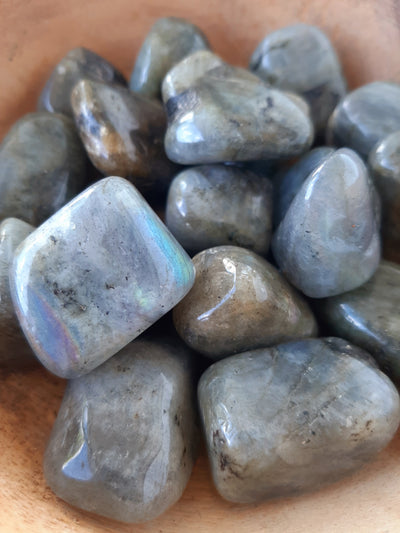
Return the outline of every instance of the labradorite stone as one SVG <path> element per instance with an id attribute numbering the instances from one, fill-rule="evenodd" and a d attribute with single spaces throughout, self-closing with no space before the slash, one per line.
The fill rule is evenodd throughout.
<path id="1" fill-rule="evenodd" d="M 303 102 L 299 105 L 298 100 L 283 92 L 270 88 L 250 73 L 227 66 L 221 66 L 208 71 L 197 81 L 195 85 L 167 101 L 166 106 L 169 121 L 165 141 L 165 146 L 168 157 L 175 162 L 188 165 L 195 164 L 216 163 L 228 161 L 248 161 L 262 159 L 280 159 L 300 155 L 308 149 L 313 140 L 313 127 Z"/>
<path id="2" fill-rule="evenodd" d="M 162 86 L 162 95 L 164 103 L 194 86 L 199 82 L 202 77 L 209 73 L 220 78 L 224 78 L 232 76 L 246 80 L 257 81 L 257 77 L 248 70 L 230 65 L 208 50 L 201 50 L 192 54 L 181 61 L 171 69 L 165 77 Z"/>
<path id="3" fill-rule="evenodd" d="M 37 112 L 26 115 L 13 125 L 0 146 L 0 218 L 17 217 L 33 225 L 39 225 L 84 188 L 87 181 L 87 159 L 73 123 L 69 118 L 62 115 L 45 112 Z"/>
<path id="4" fill-rule="evenodd" d="M 69 503 L 82 509 L 125 522 L 136 523 L 153 519 L 165 511 L 180 498 L 189 478 L 196 454 L 198 435 L 194 397 L 194 382 L 189 352 L 174 340 L 137 340 L 130 344 L 114 357 L 87 375 L 69 382 L 45 453 L 44 470 L 46 481 L 57 495 Z"/>
<path id="5" fill-rule="evenodd" d="M 117 352 L 178 303 L 192 286 L 194 279 L 193 265 L 187 255 L 137 191 L 127 180 L 112 176 L 97 182 L 77 197 L 31 234 L 17 250 L 10 274 L 11 291 L 17 314 L 25 334 L 39 359 L 50 371 L 62 377 L 73 378 L 92 370 Z"/>
<path id="6" fill-rule="evenodd" d="M 358 152 L 360 156 L 366 159 L 377 142 L 381 141 L 388 135 L 400 129 L 400 84 L 377 81 L 365 85 L 351 92 L 338 104 L 329 121 L 327 132 L 328 143 L 337 146 L 346 146 Z"/>
<path id="7" fill-rule="evenodd" d="M 226 244 L 231 244 L 251 249 L 260 254 L 267 254 L 271 235 L 272 201 L 272 184 L 268 179 L 260 177 L 248 170 L 227 165 L 204 165 L 184 170 L 174 178 L 169 190 L 166 211 L 166 224 L 173 234 L 186 250 L 195 253 L 210 247 Z"/>
<path id="8" fill-rule="evenodd" d="M 290 282 L 309 297 L 320 298 L 336 295 L 353 289 L 365 283 L 374 273 L 379 264 L 380 254 L 379 218 L 376 206 L 376 194 L 364 163 L 354 151 L 344 148 L 335 152 L 307 178 L 292 202 L 284 218 L 273 237 L 272 248 L 277 263 Z"/>
<path id="9" fill-rule="evenodd" d="M 386 261 L 382 261 L 375 274 L 368 282 L 357 289 L 319 302 L 317 307 L 319 315 L 324 321 L 330 333 L 343 337 L 370 352 L 375 358 L 383 370 L 396 382 L 400 384 L 400 265 Z"/>
<path id="10" fill-rule="evenodd" d="M 382 206 L 382 222 L 381 231 L 383 243 L 383 251 L 384 257 L 400 263 L 400 130 L 387 137 L 372 150 L 369 157 L 369 166 L 374 183 L 380 195 Z"/>
<path id="11" fill-rule="evenodd" d="M 311 114 L 317 135 L 323 133 L 330 115 L 339 101 L 346 93 L 346 84 L 337 55 L 327 35 L 318 28 L 314 26 L 303 24 L 297 24 L 279 29 L 266 36 L 256 49 L 250 60 L 250 69 L 272 86 L 297 93 L 305 99 L 310 106 Z"/>
<path id="12" fill-rule="evenodd" d="M 395 434 L 400 421 L 400 403 L 398 393 L 389 379 L 374 366 L 366 352 L 338 338 L 300 340 L 267 349 L 253 350 L 215 363 L 205 372 L 200 381 L 198 393 L 201 413 L 212 473 L 217 490 L 226 500 L 242 503 L 256 502 L 271 498 L 298 495 L 335 481 L 361 467 L 385 447 Z"/>
<path id="13" fill-rule="evenodd" d="M 166 191 L 176 168 L 166 157 L 163 145 L 163 139 L 166 127 L 166 119 L 164 111 L 160 103 L 148 99 L 125 88 L 87 80 L 83 80 L 76 85 L 73 91 L 71 101 L 78 130 L 87 152 L 94 166 L 105 175 L 115 175 L 127 178 L 144 193 Z"/>
<path id="14" fill-rule="evenodd" d="M 276 227 L 283 219 L 289 207 L 297 193 L 308 176 L 330 156 L 335 150 L 332 148 L 322 146 L 314 149 L 304 155 L 275 181 L 274 208 L 274 223 Z"/>
<path id="15" fill-rule="evenodd" d="M 130 89 L 151 98 L 160 98 L 161 86 L 164 77 L 171 68 L 183 58 L 199 50 L 209 49 L 209 44 L 203 32 L 196 26 L 181 18 L 165 17 L 157 20 L 149 32 L 139 52 L 130 80 Z"/>
<path id="16" fill-rule="evenodd" d="M 123 75 L 117 70 L 110 63 L 100 56 L 90 50 L 80 47 L 71 50 L 55 67 L 40 96 L 38 104 L 38 109 L 48 111 L 61 113 L 71 116 L 73 115 L 70 102 L 71 93 L 77 82 L 83 79 L 126 85 L 126 81 Z"/>
<path id="17" fill-rule="evenodd" d="M 16 316 L 11 298 L 9 284 L 9 268 L 13 258 L 15 249 L 35 228 L 32 226 L 20 220 L 13 218 L 7 218 L 0 225 L 0 340 L 0 367 L 4 366 L 11 367 L 23 366 L 34 362 L 34 356 L 21 330 Z"/>
<path id="18" fill-rule="evenodd" d="M 196 274 L 194 286 L 185 298 L 174 308 L 173 315 L 175 327 L 183 340 L 193 349 L 212 359 L 219 359 L 245 350 L 274 345 L 278 343 L 304 337 L 315 336 L 317 332 L 316 322 L 307 304 L 285 280 L 275 268 L 264 259 L 249 250 L 232 246 L 220 246 L 204 250 L 193 258 Z"/>

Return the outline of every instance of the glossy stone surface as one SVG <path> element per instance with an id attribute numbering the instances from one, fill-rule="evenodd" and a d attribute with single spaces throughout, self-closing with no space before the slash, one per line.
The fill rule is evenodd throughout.
<path id="1" fill-rule="evenodd" d="M 274 345 L 280 342 L 317 335 L 317 324 L 307 304 L 285 280 L 274 267 L 261 257 L 246 249 L 232 246 L 219 246 L 201 252 L 192 259 L 197 273 L 194 285 L 188 294 L 173 310 L 174 324 L 180 336 L 191 348 L 213 359 L 219 359 L 245 350 Z"/>
<path id="2" fill-rule="evenodd" d="M 335 150 L 329 147 L 322 146 L 313 149 L 305 154 L 285 172 L 283 174 L 280 179 L 276 179 L 276 184 L 274 198 L 274 223 L 277 227 L 283 219 L 291 203 L 304 182 L 312 172 L 326 160 L 329 156 L 333 154 Z"/>
<path id="3" fill-rule="evenodd" d="M 328 143 L 337 146 L 346 146 L 358 152 L 360 156 L 366 159 L 376 143 L 382 140 L 391 133 L 400 130 L 400 84 L 377 81 L 365 85 L 349 93 L 337 106 L 328 123 L 327 136 Z"/>
<path id="4" fill-rule="evenodd" d="M 218 56 L 209 50 L 201 50 L 183 59 L 170 70 L 165 77 L 162 84 L 162 98 L 165 104 L 169 99 L 174 97 L 195 86 L 203 76 L 211 72 L 213 76 L 223 77 L 232 76 L 238 77 L 252 81 L 256 80 L 255 76 L 249 71 L 243 68 L 235 67 L 226 63 Z"/>
<path id="5" fill-rule="evenodd" d="M 174 340 L 136 340 L 94 371 L 69 383 L 45 453 L 44 470 L 47 483 L 58 496 L 74 506 L 121 521 L 135 523 L 154 519 L 180 498 L 189 478 L 196 454 L 198 440 L 193 372 L 188 351 Z"/>
<path id="6" fill-rule="evenodd" d="M 256 502 L 271 498 L 297 495 L 335 481 L 361 467 L 389 443 L 398 427 L 400 418 L 400 403 L 398 394 L 392 382 L 370 362 L 370 356 L 359 348 L 337 338 L 307 339 L 270 348 L 251 351 L 214 363 L 200 379 L 198 394 L 210 462 L 215 485 L 221 496 L 230 501 L 242 503 Z"/>
<path id="7" fill-rule="evenodd" d="M 400 263 L 400 130 L 387 137 L 372 150 L 369 157 L 369 166 L 374 183 L 379 193 L 382 205 L 382 221 L 381 232 L 383 244 L 383 253 L 385 257 Z"/>
<path id="8" fill-rule="evenodd" d="M 160 192 L 167 188 L 176 168 L 167 158 L 164 151 L 163 142 L 166 126 L 165 113 L 160 103 L 152 101 L 125 88 L 84 80 L 77 84 L 73 91 L 71 101 L 78 130 L 88 154 L 94 166 L 105 175 L 116 175 L 127 178 L 143 193 L 156 190 Z"/>
<path id="9" fill-rule="evenodd" d="M 35 228 L 32 226 L 20 220 L 13 218 L 7 218 L 0 225 L 0 366 L 15 367 L 28 364 L 34 362 L 34 356 L 22 332 L 15 314 L 13 304 L 11 298 L 9 284 L 9 268 L 13 258 L 15 249 Z"/>
<path id="10" fill-rule="evenodd" d="M 298 93 L 308 102 L 316 131 L 319 135 L 323 133 L 330 115 L 341 98 L 345 95 L 347 86 L 337 55 L 327 35 L 318 28 L 314 26 L 303 24 L 297 24 L 276 30 L 266 36 L 256 49 L 250 60 L 250 69 L 271 85 L 278 88 Z"/>
<path id="11" fill-rule="evenodd" d="M 190 259 L 134 187 L 123 178 L 111 177 L 99 181 L 82 193 L 29 236 L 18 249 L 10 273 L 11 292 L 19 320 L 27 337 L 40 361 L 52 372 L 62 377 L 73 378 L 90 371 L 116 353 L 180 301 L 194 283 L 194 270 Z"/>
<path id="12" fill-rule="evenodd" d="M 165 139 L 165 147 L 168 157 L 175 162 L 188 165 L 237 161 L 248 161 L 260 159 L 280 159 L 299 155 L 308 149 L 313 140 L 313 126 L 303 104 L 285 93 L 268 87 L 255 76 L 240 69 L 222 66 L 208 71 L 198 80 L 194 86 L 173 98 L 169 99 L 166 105 L 168 116 L 168 127 Z"/>
<path id="13" fill-rule="evenodd" d="M 250 171 L 232 166 L 220 165 L 205 165 L 184 170 L 175 177 L 169 189 L 166 211 L 166 225 L 184 248 L 194 254 L 209 247 L 227 244 L 231 244 L 251 249 L 260 254 L 267 254 L 271 235 L 272 215 L 272 184 L 268 179 L 260 177 Z"/>
<path id="14" fill-rule="evenodd" d="M 208 40 L 198 27 L 183 19 L 174 17 L 165 17 L 157 20 L 150 30 L 138 54 L 130 81 L 130 89 L 151 98 L 160 97 L 162 80 L 171 68 L 182 59 L 199 50 L 204 50 L 209 48 Z"/>
<path id="15" fill-rule="evenodd" d="M 50 76 L 40 96 L 38 104 L 38 109 L 53 112 L 63 113 L 72 117 L 72 111 L 70 101 L 71 93 L 77 82 L 83 79 L 126 85 L 126 81 L 123 75 L 112 65 L 106 60 L 92 51 L 82 47 L 70 50 L 67 54 L 56 66 Z"/>
<path id="16" fill-rule="evenodd" d="M 87 180 L 87 159 L 73 123 L 70 119 L 62 115 L 43 112 L 27 114 L 14 124 L 0 145 L 0 218 L 17 217 L 35 226 L 40 224 L 49 217 L 84 188 Z"/>
<path id="17" fill-rule="evenodd" d="M 375 192 L 366 167 L 356 153 L 344 147 L 334 153 L 307 178 L 291 204 L 284 218 L 273 237 L 272 248 L 277 263 L 290 282 L 308 296 L 316 298 L 328 297 L 351 290 L 363 284 L 374 274 L 380 259 L 380 246 L 379 223 L 375 200 Z"/>
<path id="18" fill-rule="evenodd" d="M 400 384 L 400 265 L 386 261 L 382 261 L 373 277 L 365 284 L 357 289 L 335 297 L 329 298 L 318 303 L 318 314 L 326 325 L 330 333 L 343 337 L 370 352 L 375 358 L 383 370 L 396 382 Z"/>

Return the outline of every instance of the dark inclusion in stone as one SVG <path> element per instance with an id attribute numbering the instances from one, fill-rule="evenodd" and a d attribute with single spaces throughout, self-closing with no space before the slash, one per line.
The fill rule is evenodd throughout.
<path id="1" fill-rule="evenodd" d="M 69 503 L 82 509 L 124 522 L 135 523 L 153 519 L 164 512 L 180 498 L 189 479 L 196 455 L 198 436 L 192 365 L 189 352 L 176 339 L 151 341 L 147 339 L 134 341 L 106 363 L 86 376 L 70 381 L 48 443 L 44 461 L 45 480 L 56 494 Z"/>

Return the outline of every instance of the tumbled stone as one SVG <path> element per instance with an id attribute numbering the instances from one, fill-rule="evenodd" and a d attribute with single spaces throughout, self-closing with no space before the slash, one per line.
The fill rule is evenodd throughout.
<path id="1" fill-rule="evenodd" d="M 62 377 L 73 378 L 90 371 L 116 353 L 180 301 L 194 283 L 193 266 L 188 256 L 133 186 L 123 178 L 111 177 L 97 182 L 59 211 L 29 236 L 17 250 L 10 275 L 11 292 L 20 323 L 38 358 L 52 372 Z"/>
<path id="2" fill-rule="evenodd" d="M 130 80 L 130 89 L 151 98 L 156 98 L 160 97 L 162 81 L 167 72 L 177 63 L 185 57 L 199 50 L 205 50 L 209 48 L 208 40 L 198 27 L 183 19 L 174 17 L 165 17 L 157 20 L 150 30 L 138 54 Z"/>
<path id="3" fill-rule="evenodd" d="M 117 70 L 110 63 L 100 56 L 93 52 L 82 47 L 70 50 L 67 54 L 56 66 L 50 76 L 40 96 L 38 104 L 38 109 L 53 112 L 57 112 L 72 116 L 72 111 L 70 101 L 71 93 L 77 82 L 83 79 L 126 85 L 126 81 L 123 75 Z"/>
<path id="4" fill-rule="evenodd" d="M 256 49 L 250 60 L 250 69 L 267 82 L 273 86 L 281 89 L 295 92 L 301 95 L 310 105 L 311 113 L 317 135 L 323 133 L 330 115 L 341 98 L 345 95 L 347 87 L 337 55 L 327 35 L 318 28 L 314 26 L 303 24 L 297 24 L 276 30 L 266 36 Z"/>
<path id="5" fill-rule="evenodd" d="M 187 169 L 178 174 L 172 182 L 169 190 L 166 211 L 166 225 L 184 248 L 193 254 L 210 247 L 226 244 L 236 245 L 251 249 L 260 254 L 267 254 L 271 235 L 272 201 L 272 184 L 268 179 L 260 177 L 250 171 L 233 166 L 219 165 L 205 165 Z"/>
<path id="6" fill-rule="evenodd" d="M 162 513 L 180 498 L 189 478 L 196 454 L 198 435 L 193 376 L 189 352 L 174 340 L 137 340 L 125 347 L 122 351 L 88 375 L 73 380 L 69 383 L 45 453 L 44 470 L 46 481 L 56 494 L 69 503 L 82 509 L 125 522 L 136 523 L 153 519 Z"/>
<path id="7" fill-rule="evenodd" d="M 387 137 L 372 150 L 369 157 L 369 165 L 374 183 L 379 193 L 382 204 L 382 221 L 381 232 L 383 244 L 383 251 L 384 257 L 400 263 L 400 130 Z"/>
<path id="8" fill-rule="evenodd" d="M 166 105 L 170 98 L 174 98 L 183 92 L 197 85 L 204 76 L 211 76 L 221 79 L 233 77 L 238 78 L 244 81 L 257 82 L 257 77 L 248 70 L 243 68 L 233 66 L 223 61 L 220 57 L 208 50 L 203 50 L 195 53 L 185 58 L 177 64 L 168 72 L 163 81 L 162 88 L 162 99 Z M 300 97 L 296 103 L 302 106 L 307 105 Z M 306 114 L 310 108 L 306 107 Z M 289 94 L 292 98 L 297 96 Z"/>
<path id="9" fill-rule="evenodd" d="M 318 302 L 318 314 L 324 322 L 330 333 L 343 337 L 363 348 L 373 355 L 383 370 L 396 382 L 400 384 L 400 265 L 386 261 L 382 261 L 375 274 L 367 283 L 352 291 Z"/>
<path id="10" fill-rule="evenodd" d="M 234 356 L 214 364 L 203 375 L 199 384 L 199 401 L 212 473 L 217 490 L 226 500 L 242 503 L 258 502 L 270 498 L 298 495 L 335 481 L 361 467 L 389 443 L 396 431 L 400 418 L 400 405 L 398 393 L 389 379 L 374 366 L 366 352 L 338 338 L 301 340 L 267 349 L 261 349 Z"/>
<path id="11" fill-rule="evenodd" d="M 87 80 L 83 80 L 76 85 L 73 91 L 71 101 L 78 130 L 87 152 L 94 166 L 105 175 L 115 175 L 127 178 L 144 193 L 165 191 L 177 169 L 166 157 L 163 145 L 163 139 L 166 127 L 166 119 L 164 111 L 160 103 L 152 101 L 125 88 Z"/>
<path id="12" fill-rule="evenodd" d="M 274 200 L 274 223 L 277 227 L 283 219 L 291 203 L 304 182 L 312 172 L 322 164 L 332 154 L 336 151 L 332 148 L 321 146 L 314 149 L 304 155 L 290 168 L 282 174 L 281 178 L 276 180 L 277 182 L 275 189 Z"/>
<path id="13" fill-rule="evenodd" d="M 365 85 L 349 93 L 337 106 L 328 123 L 327 138 L 328 143 L 337 146 L 346 146 L 358 152 L 361 157 L 366 158 L 377 142 L 382 140 L 391 133 L 400 130 L 400 84 L 376 81 Z"/>
<path id="14" fill-rule="evenodd" d="M 27 114 L 13 125 L 0 146 L 0 218 L 17 217 L 35 226 L 40 224 L 49 217 L 84 188 L 87 180 L 87 159 L 73 123 L 69 118 L 62 115 L 43 112 Z"/>
<path id="15" fill-rule="evenodd" d="M 13 304 L 11 298 L 9 284 L 9 268 L 13 258 L 15 249 L 35 228 L 32 226 L 20 220 L 13 218 L 7 218 L 0 225 L 0 367 L 12 367 L 23 366 L 34 362 L 34 356 L 22 332 L 15 314 Z"/>
<path id="16" fill-rule="evenodd" d="M 219 246 L 201 252 L 193 258 L 196 274 L 194 286 L 188 294 L 173 310 L 174 324 L 179 335 L 191 348 L 213 359 L 219 359 L 245 350 L 268 346 L 295 339 L 317 335 L 317 328 L 315 320 L 307 304 L 285 280 L 276 269 L 263 258 L 246 249 L 232 246 Z"/>
<path id="17" fill-rule="evenodd" d="M 303 104 L 299 105 L 297 99 L 281 91 L 269 87 L 250 73 L 243 74 L 243 69 L 228 68 L 223 66 L 208 71 L 189 89 L 166 102 L 168 117 L 168 127 L 165 139 L 165 146 L 168 157 L 175 162 L 188 165 L 234 161 L 248 161 L 260 159 L 279 159 L 296 156 L 306 151 L 313 141 L 313 126 Z"/>
<path id="18" fill-rule="evenodd" d="M 307 178 L 292 202 L 284 218 L 273 237 L 272 248 L 277 263 L 290 282 L 309 297 L 320 298 L 336 295 L 353 289 L 365 283 L 374 273 L 379 264 L 380 252 L 379 222 L 375 199 L 375 191 L 365 166 L 356 153 L 351 150 L 344 148 L 335 152 Z"/>

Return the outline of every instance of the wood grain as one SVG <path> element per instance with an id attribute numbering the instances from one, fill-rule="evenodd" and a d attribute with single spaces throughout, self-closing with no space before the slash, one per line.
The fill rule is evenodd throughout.
<path id="1" fill-rule="evenodd" d="M 250 54 L 264 34 L 283 25 L 301 21 L 319 25 L 329 34 L 338 49 L 351 88 L 374 79 L 400 80 L 400 14 L 397 2 L 374 0 L 338 0 L 328 3 L 317 0 L 296 0 L 285 2 L 278 0 L 202 0 L 198 2 L 153 0 L 142 2 L 131 0 L 70 0 L 63 2 L 52 0 L 0 0 L 0 138 L 7 131 L 13 121 L 34 108 L 39 91 L 53 65 L 72 47 L 84 45 L 105 56 L 128 75 L 132 67 L 138 48 L 151 24 L 158 16 L 173 15 L 187 17 L 202 27 L 217 52 L 226 59 L 236 64 L 246 65 Z M 400 531 L 400 434 L 375 461 L 353 477 L 317 493 L 294 499 L 272 502 L 257 506 L 239 506 L 224 502 L 213 489 L 204 452 L 199 459 L 182 500 L 158 520 L 139 526 L 127 526 L 79 512 L 57 499 L 45 485 L 41 468 L 42 454 L 63 393 L 64 383 L 37 367 L 23 373 L 0 373 L 0 532 L 94 532 L 177 533 L 184 532 L 277 533 L 320 532 L 324 533 L 363 532 L 396 533 Z"/>

